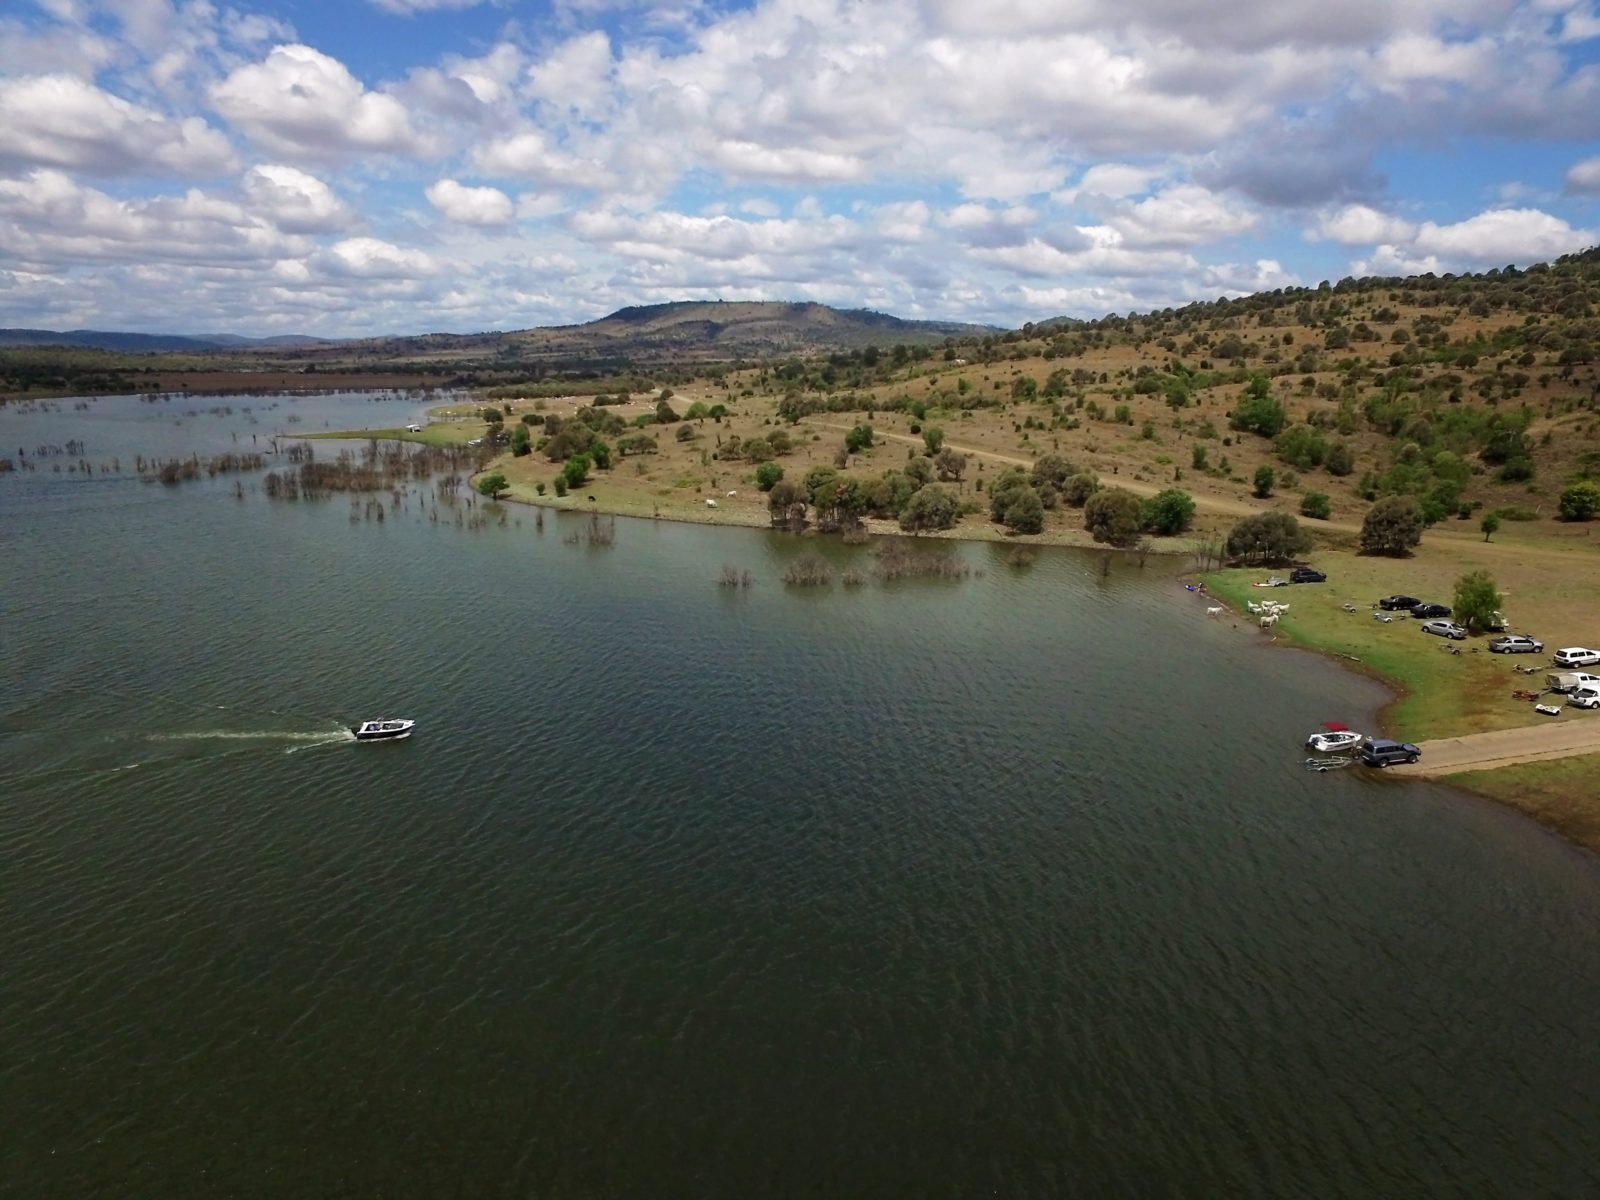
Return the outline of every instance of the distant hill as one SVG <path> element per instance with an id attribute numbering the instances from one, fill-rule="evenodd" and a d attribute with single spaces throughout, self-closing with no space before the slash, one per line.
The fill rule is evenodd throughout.
<path id="1" fill-rule="evenodd" d="M 624 308 L 597 320 L 581 324 L 466 335 L 433 334 L 370 340 L 340 347 L 367 356 L 414 356 L 435 359 L 463 359 L 493 355 L 498 365 L 527 361 L 601 365 L 726 361 L 858 349 L 870 345 L 935 345 L 949 338 L 971 338 L 999 332 L 996 327 L 948 322 L 908 320 L 868 310 L 843 310 L 816 303 L 687 301 Z"/>
<path id="2" fill-rule="evenodd" d="M 258 338 L 230 334 L 198 335 L 150 334 L 93 330 L 56 331 L 20 328 L 0 328 L 0 347 L 60 346 L 108 350 L 129 353 L 202 353 L 210 351 L 258 348 L 283 349 L 330 345 L 329 340 L 300 335 L 286 335 Z"/>

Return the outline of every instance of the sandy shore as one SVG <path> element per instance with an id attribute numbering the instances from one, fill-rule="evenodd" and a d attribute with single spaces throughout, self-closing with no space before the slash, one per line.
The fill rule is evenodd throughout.
<path id="1" fill-rule="evenodd" d="M 1600 752 L 1600 712 L 1572 711 L 1553 718 L 1545 717 L 1546 724 L 1419 742 L 1423 757 L 1417 764 L 1401 764 L 1385 769 L 1395 773 L 1425 776 L 1439 776 Z"/>

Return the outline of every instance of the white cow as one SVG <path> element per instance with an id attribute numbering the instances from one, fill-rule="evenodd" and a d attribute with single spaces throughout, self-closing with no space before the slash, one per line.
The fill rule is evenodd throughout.
<path id="1" fill-rule="evenodd" d="M 1206 608 L 1206 615 L 1213 618 L 1221 615 L 1224 610 L 1222 606 L 1211 606 Z"/>
<path id="2" fill-rule="evenodd" d="M 727 492 L 727 497 L 732 498 L 737 496 L 737 490 L 731 490 Z"/>
<path id="3" fill-rule="evenodd" d="M 716 509 L 718 506 L 716 500 L 708 498 L 705 501 L 706 506 L 711 509 Z"/>

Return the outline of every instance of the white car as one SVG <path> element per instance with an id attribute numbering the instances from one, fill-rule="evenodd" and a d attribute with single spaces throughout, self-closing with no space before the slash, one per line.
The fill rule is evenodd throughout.
<path id="1" fill-rule="evenodd" d="M 1556 665 L 1564 667 L 1589 666 L 1600 664 L 1600 651 L 1581 647 L 1570 647 L 1558 650 L 1553 656 L 1553 661 Z"/>
<path id="2" fill-rule="evenodd" d="M 1460 625 L 1447 619 L 1433 619 L 1422 622 L 1420 627 L 1423 632 L 1438 635 L 1454 640 L 1464 640 L 1467 636 L 1467 630 Z"/>
<path id="3" fill-rule="evenodd" d="M 1600 709 L 1600 687 L 1586 685 L 1575 690 L 1568 696 L 1567 703 L 1573 706 L 1590 709 Z"/>

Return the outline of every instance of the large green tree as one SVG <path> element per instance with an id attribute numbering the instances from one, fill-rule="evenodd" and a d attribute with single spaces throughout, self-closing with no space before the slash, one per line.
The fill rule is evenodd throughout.
<path id="1" fill-rule="evenodd" d="M 483 495 L 493 500 L 498 498 L 499 494 L 506 491 L 508 486 L 505 475 L 500 472 L 491 472 L 480 477 L 475 484 L 477 490 Z"/>
<path id="2" fill-rule="evenodd" d="M 1127 490 L 1113 486 L 1096 491 L 1084 505 L 1084 526 L 1096 542 L 1124 548 L 1134 545 L 1142 533 L 1142 515 L 1140 500 Z"/>
<path id="3" fill-rule="evenodd" d="M 1424 518 L 1418 502 L 1410 496 L 1390 496 L 1378 501 L 1365 515 L 1360 536 L 1360 550 L 1363 554 L 1405 557 L 1421 541 L 1424 524 Z"/>
<path id="4" fill-rule="evenodd" d="M 960 502 L 955 492 L 950 489 L 931 484 L 920 488 L 909 500 L 900 514 L 899 521 L 901 529 L 911 532 L 948 529 L 954 526 L 959 516 Z"/>
<path id="5" fill-rule="evenodd" d="M 1487 629 L 1493 623 L 1493 619 L 1503 606 L 1503 597 L 1487 572 L 1479 570 L 1465 575 L 1457 580 L 1454 596 L 1454 616 L 1458 622 L 1470 629 Z"/>
<path id="6" fill-rule="evenodd" d="M 1227 555 L 1248 565 L 1262 564 L 1266 565 L 1286 562 L 1308 553 L 1312 544 L 1311 538 L 1294 516 L 1279 510 L 1251 515 L 1238 522 L 1229 533 L 1224 547 Z"/>
<path id="7" fill-rule="evenodd" d="M 1189 529 L 1193 521 L 1196 508 L 1195 502 L 1188 492 L 1175 488 L 1169 488 L 1143 502 L 1141 506 L 1141 518 L 1144 530 L 1162 536 L 1174 536 Z"/>

